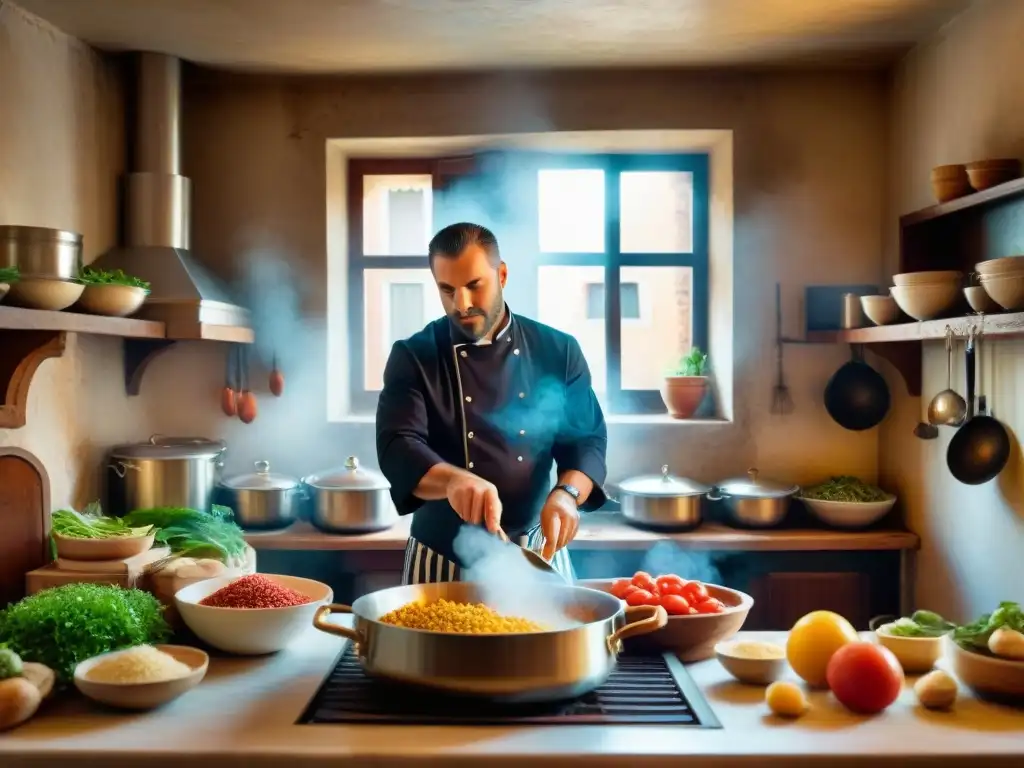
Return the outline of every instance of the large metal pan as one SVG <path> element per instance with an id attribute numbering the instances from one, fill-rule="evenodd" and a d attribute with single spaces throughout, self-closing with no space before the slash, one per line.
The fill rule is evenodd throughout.
<path id="1" fill-rule="evenodd" d="M 579 696 L 601 685 L 613 670 L 624 639 L 658 630 L 667 624 L 667 613 L 659 606 L 624 607 L 618 599 L 600 591 L 579 587 L 546 585 L 525 591 L 515 590 L 499 595 L 492 590 L 467 581 L 403 586 L 377 591 L 358 598 L 352 605 L 321 605 L 312 622 L 318 629 L 356 642 L 358 656 L 367 674 L 436 691 L 481 697 L 502 702 L 555 701 Z M 431 602 L 442 599 L 466 603 L 484 603 L 506 615 L 529 618 L 553 629 L 538 633 L 473 635 L 414 630 L 378 622 L 380 616 L 414 601 Z M 329 622 L 330 614 L 351 613 L 356 617 L 354 629 Z"/>

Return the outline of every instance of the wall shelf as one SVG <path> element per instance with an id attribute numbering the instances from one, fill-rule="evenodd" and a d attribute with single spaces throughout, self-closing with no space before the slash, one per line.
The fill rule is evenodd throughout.
<path id="1" fill-rule="evenodd" d="M 43 360 L 63 355 L 67 333 L 80 333 L 121 338 L 124 346 L 124 378 L 127 395 L 138 395 L 144 371 L 154 358 L 177 343 L 177 339 L 166 339 L 166 327 L 163 322 L 130 318 L 121 318 L 82 314 L 68 311 L 52 311 L 0 306 L 0 428 L 19 428 L 25 426 L 28 393 L 33 376 Z M 222 341 L 236 343 L 254 343 L 252 329 L 204 327 L 202 341 Z"/>
<path id="2" fill-rule="evenodd" d="M 978 192 L 967 195 L 948 202 L 934 205 L 906 214 L 899 219 L 901 228 L 913 226 L 962 212 L 1002 202 L 1018 196 L 1024 196 L 1024 177 Z"/>

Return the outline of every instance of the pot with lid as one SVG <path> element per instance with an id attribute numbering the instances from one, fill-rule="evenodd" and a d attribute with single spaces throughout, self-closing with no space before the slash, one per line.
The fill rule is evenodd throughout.
<path id="1" fill-rule="evenodd" d="M 207 512 L 211 511 L 214 493 L 226 446 L 223 442 L 196 437 L 170 437 L 154 435 L 147 442 L 115 446 L 108 454 L 106 478 L 106 514 L 121 516 L 134 510 L 158 507 L 181 507 Z"/>
<path id="2" fill-rule="evenodd" d="M 757 528 L 766 528 L 775 526 L 781 523 L 787 514 L 792 498 L 800 491 L 798 486 L 760 478 L 757 468 L 751 468 L 744 477 L 733 478 L 723 481 L 715 486 L 708 495 L 709 500 L 722 503 L 731 522 L 739 526 Z"/>
<path id="3" fill-rule="evenodd" d="M 326 532 L 343 534 L 366 533 L 388 529 L 397 522 L 398 516 L 390 496 L 390 484 L 384 476 L 375 471 L 362 467 L 357 456 L 349 456 L 342 468 L 310 476 L 302 480 L 311 499 L 310 520 L 314 526 Z"/>
<path id="4" fill-rule="evenodd" d="M 702 498 L 711 488 L 693 480 L 670 475 L 668 465 L 663 465 L 659 475 L 646 475 L 628 479 L 619 484 L 619 499 L 622 513 L 627 522 L 638 527 L 669 531 L 689 531 L 702 523 Z"/>
<path id="5" fill-rule="evenodd" d="M 243 528 L 251 530 L 273 530 L 288 527 L 299 519 L 306 493 L 300 480 L 287 475 L 271 473 L 269 461 L 258 461 L 254 463 L 255 472 L 230 478 L 218 486 L 218 502 L 234 509 L 236 523 Z"/>

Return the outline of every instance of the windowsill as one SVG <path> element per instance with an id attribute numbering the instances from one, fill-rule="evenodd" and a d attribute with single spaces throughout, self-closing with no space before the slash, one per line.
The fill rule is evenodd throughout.
<path id="1" fill-rule="evenodd" d="M 655 414 L 614 414 L 606 415 L 606 423 L 610 425 L 643 425 L 685 427 L 699 426 L 703 427 L 712 426 L 725 426 L 733 424 L 729 419 L 719 418 L 674 419 L 666 413 L 659 413 Z M 348 414 L 332 422 L 342 424 L 375 424 L 375 414 Z"/>

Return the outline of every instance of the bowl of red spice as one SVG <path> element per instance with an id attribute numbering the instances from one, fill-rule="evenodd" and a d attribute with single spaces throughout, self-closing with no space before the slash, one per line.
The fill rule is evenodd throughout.
<path id="1" fill-rule="evenodd" d="M 175 593 L 175 604 L 183 621 L 195 635 L 210 646 L 226 652 L 245 655 L 261 655 L 280 651 L 299 635 L 311 627 L 315 611 L 320 605 L 331 602 L 334 594 L 328 585 L 309 579 L 293 576 L 257 573 L 240 577 L 234 576 L 216 577 L 191 584 Z"/>

